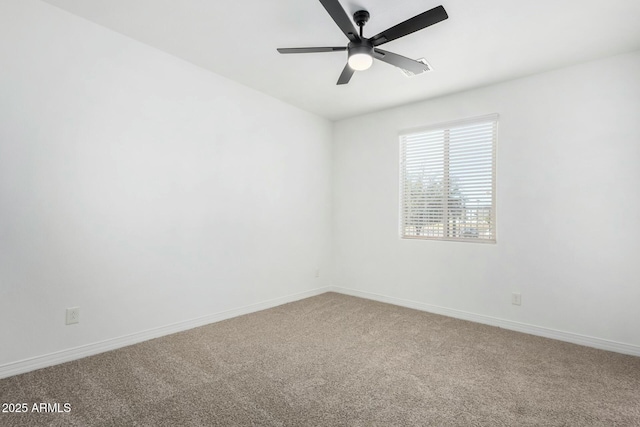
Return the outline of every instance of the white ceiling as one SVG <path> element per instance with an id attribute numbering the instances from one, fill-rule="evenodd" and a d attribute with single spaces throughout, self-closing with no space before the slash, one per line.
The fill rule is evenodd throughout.
<path id="1" fill-rule="evenodd" d="M 640 0 L 340 0 L 349 15 L 360 9 L 369 10 L 371 18 L 365 29 L 365 38 L 442 3 L 449 15 L 449 19 L 423 30 L 384 45 L 383 49 L 414 58 L 425 57 L 435 70 L 409 79 L 397 69 L 378 60 L 370 70 L 356 73 L 347 86 L 336 86 L 336 82 L 346 62 L 346 52 L 291 55 L 278 55 L 276 47 L 335 46 L 346 45 L 347 40 L 317 0 L 255 0 L 233 1 L 207 0 L 43 0 L 68 11 L 299 107 L 333 120 L 443 95 L 615 54 L 640 49 Z"/>

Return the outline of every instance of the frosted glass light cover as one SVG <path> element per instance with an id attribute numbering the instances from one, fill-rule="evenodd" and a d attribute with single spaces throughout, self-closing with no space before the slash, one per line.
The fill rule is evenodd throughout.
<path id="1" fill-rule="evenodd" d="M 356 53 L 349 56 L 348 61 L 349 66 L 354 70 L 358 71 L 362 71 L 370 68 L 373 62 L 373 57 L 367 54 L 363 53 Z"/>

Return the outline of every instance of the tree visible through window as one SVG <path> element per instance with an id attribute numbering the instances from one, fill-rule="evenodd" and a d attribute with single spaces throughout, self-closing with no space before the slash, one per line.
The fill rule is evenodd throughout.
<path id="1" fill-rule="evenodd" d="M 401 207 L 401 237 L 429 239 L 495 242 L 495 150 L 497 135 L 497 114 L 485 117 L 434 126 L 419 132 L 409 133 L 400 136 L 401 153 L 400 157 Z"/>

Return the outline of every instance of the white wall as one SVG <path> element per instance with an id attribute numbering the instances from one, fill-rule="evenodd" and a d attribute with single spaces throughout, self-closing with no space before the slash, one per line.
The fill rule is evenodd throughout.
<path id="1" fill-rule="evenodd" d="M 331 123 L 43 3 L 32 0 L 2 0 L 0 10 L 0 365 L 138 332 L 326 286 L 330 267 Z M 81 306 L 81 324 L 68 327 L 64 325 L 65 307 Z M 321 278 L 315 278 L 316 267 L 321 269 Z"/>
<path id="2" fill-rule="evenodd" d="M 334 130 L 334 285 L 345 288 L 507 320 L 636 346 L 640 345 L 640 113 L 640 51 L 441 98 L 338 122 Z M 398 131 L 488 113 L 500 113 L 497 167 L 497 245 L 398 239 Z M 522 307 L 511 305 L 511 292 L 522 292 Z"/>

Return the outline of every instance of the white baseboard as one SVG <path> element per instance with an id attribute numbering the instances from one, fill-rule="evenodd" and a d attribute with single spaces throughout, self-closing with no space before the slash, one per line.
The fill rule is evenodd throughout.
<path id="1" fill-rule="evenodd" d="M 152 339 L 235 317 L 263 310 L 328 292 L 334 292 L 396 305 L 451 317 L 499 327 L 511 330 L 619 353 L 636 356 L 640 356 L 640 346 L 628 344 L 556 330 L 459 310 L 352 289 L 330 286 L 285 296 L 173 324 L 103 341 L 10 363 L 0 366 L 0 379 L 78 359 L 135 344 Z"/>
<path id="2" fill-rule="evenodd" d="M 31 358 L 6 364 L 0 366 L 0 379 L 82 358 L 142 342 L 152 339 L 235 317 L 263 310 L 321 294 L 330 291 L 329 286 L 304 292 L 293 294 L 209 315 L 124 336 Z"/>
<path id="3" fill-rule="evenodd" d="M 338 287 L 331 287 L 330 291 L 344 294 L 419 310 L 432 313 L 488 325 L 495 326 L 505 329 L 558 340 L 595 348 L 635 356 L 640 356 L 640 346 L 612 341 L 538 326 L 467 312 L 434 305 L 356 290 Z"/>

